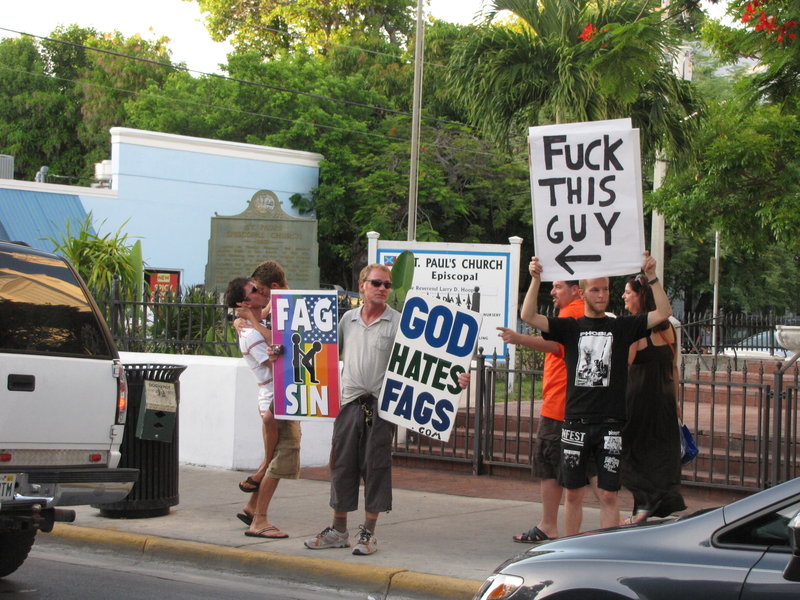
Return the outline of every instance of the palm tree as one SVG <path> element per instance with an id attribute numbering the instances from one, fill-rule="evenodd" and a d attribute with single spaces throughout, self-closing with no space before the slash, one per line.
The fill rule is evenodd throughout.
<path id="1" fill-rule="evenodd" d="M 676 19 L 664 18 L 658 0 L 494 0 L 484 23 L 476 27 L 455 50 L 450 64 L 449 76 L 457 102 L 463 106 L 470 120 L 504 148 L 511 147 L 513 136 L 526 134 L 527 127 L 550 123 L 575 122 L 630 117 L 643 134 L 643 150 L 648 154 L 660 147 L 671 154 L 688 147 L 688 137 L 697 120 L 686 118 L 701 110 L 689 84 L 673 74 L 668 57 L 676 52 L 679 40 Z M 500 11 L 511 11 L 511 18 L 493 21 Z"/>

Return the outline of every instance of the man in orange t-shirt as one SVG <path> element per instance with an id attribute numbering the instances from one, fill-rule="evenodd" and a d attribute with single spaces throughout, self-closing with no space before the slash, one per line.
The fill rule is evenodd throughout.
<path id="1" fill-rule="evenodd" d="M 565 413 L 566 387 L 566 369 L 563 359 L 563 347 L 558 343 L 546 340 L 539 336 L 524 335 L 506 328 L 498 327 L 500 337 L 507 343 L 522 345 L 546 353 L 543 372 L 542 403 L 536 441 L 534 449 L 534 475 L 540 478 L 542 505 L 542 515 L 539 523 L 527 532 L 513 536 L 514 542 L 529 543 L 558 537 L 558 508 L 562 500 L 563 489 L 558 483 L 558 471 L 561 455 L 561 428 Z M 580 318 L 585 314 L 578 281 L 554 281 L 550 294 L 560 317 Z M 565 529 L 578 531 L 582 518 L 582 503 L 565 506 Z"/>

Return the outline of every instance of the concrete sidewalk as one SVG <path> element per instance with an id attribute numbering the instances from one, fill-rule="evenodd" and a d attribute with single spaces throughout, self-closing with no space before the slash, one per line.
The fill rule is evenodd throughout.
<path id="1" fill-rule="evenodd" d="M 185 561 L 195 565 L 257 573 L 295 581 L 358 590 L 376 599 L 435 598 L 469 599 L 498 564 L 530 547 L 512 542 L 511 536 L 532 526 L 539 518 L 538 483 L 439 472 L 427 469 L 395 468 L 394 511 L 380 517 L 376 531 L 380 551 L 371 556 L 353 556 L 350 549 L 308 550 L 302 543 L 331 523 L 328 482 L 323 479 L 326 469 L 304 469 L 302 480 L 282 480 L 270 507 L 269 520 L 291 535 L 279 541 L 244 536 L 245 526 L 236 517 L 247 498 L 237 487 L 247 473 L 181 464 L 179 476 L 180 502 L 167 516 L 141 519 L 115 519 L 101 517 L 97 509 L 78 506 L 74 525 L 57 524 L 53 533 L 38 536 L 41 544 L 51 535 L 57 541 L 105 547 L 140 554 L 146 558 Z M 723 504 L 733 498 L 704 498 L 686 494 L 690 510 Z M 599 527 L 599 508 L 586 505 L 583 531 Z M 349 515 L 351 541 L 363 519 L 363 511 Z M 621 506 L 629 508 L 628 498 L 621 494 Z"/>

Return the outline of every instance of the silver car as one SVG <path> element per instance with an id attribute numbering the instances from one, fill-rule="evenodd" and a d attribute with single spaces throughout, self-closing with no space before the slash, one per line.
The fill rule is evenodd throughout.
<path id="1" fill-rule="evenodd" d="M 603 530 L 541 543 L 502 565 L 490 576 L 476 595 L 475 600 L 603 599 L 682 600 L 775 600 L 800 598 L 800 477 L 720 508 L 704 510 L 685 517 Z"/>

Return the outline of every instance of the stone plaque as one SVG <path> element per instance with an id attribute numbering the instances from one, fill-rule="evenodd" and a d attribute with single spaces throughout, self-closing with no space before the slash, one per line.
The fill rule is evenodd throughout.
<path id="1" fill-rule="evenodd" d="M 266 260 L 275 260 L 283 266 L 286 272 L 289 287 L 293 289 L 319 289 L 317 222 L 316 218 L 297 218 L 285 213 L 277 196 L 272 191 L 262 190 L 254 194 L 245 210 L 236 216 L 212 216 L 205 281 L 206 287 L 223 293 L 229 281 L 236 277 L 249 276 L 257 265 Z"/>

